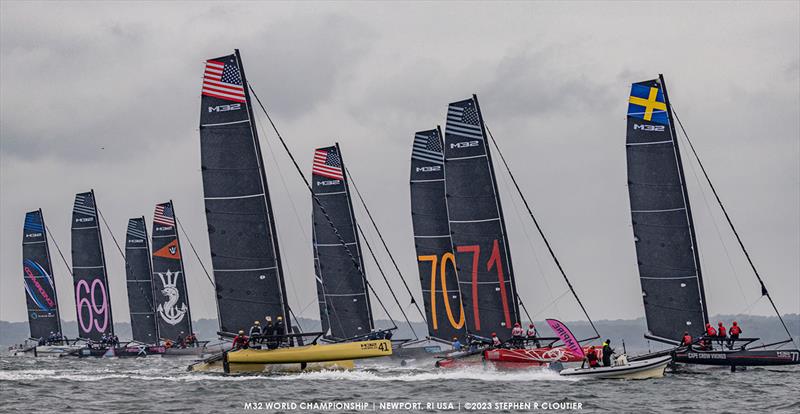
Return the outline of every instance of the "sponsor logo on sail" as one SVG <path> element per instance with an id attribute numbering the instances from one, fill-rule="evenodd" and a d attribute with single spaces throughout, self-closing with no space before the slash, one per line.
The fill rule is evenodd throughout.
<path id="1" fill-rule="evenodd" d="M 166 258 L 171 259 L 181 259 L 181 256 L 179 248 L 177 239 L 174 239 L 169 243 L 155 252 L 154 251 L 153 256 Z"/>
<path id="2" fill-rule="evenodd" d="M 341 183 L 341 181 L 339 180 L 326 180 L 324 181 L 317 181 L 317 185 L 320 186 L 324 186 L 337 185 Z"/>
<path id="3" fill-rule="evenodd" d="M 25 288 L 28 295 L 40 311 L 51 311 L 55 309 L 56 305 L 55 300 L 49 296 L 44 286 L 40 283 L 39 279 L 42 279 L 52 291 L 54 287 L 53 282 L 51 277 L 39 263 L 27 259 L 23 262 L 25 277 Z"/>
<path id="4" fill-rule="evenodd" d="M 416 172 L 432 172 L 441 171 L 441 166 L 435 166 L 416 167 Z"/>
<path id="5" fill-rule="evenodd" d="M 178 306 L 176 306 L 179 300 L 179 291 L 177 287 L 178 277 L 179 279 L 181 271 L 172 272 L 169 270 L 165 273 L 157 273 L 162 283 L 163 288 L 161 292 L 167 299 L 164 303 L 158 305 L 157 310 L 162 319 L 170 325 L 175 325 L 182 321 L 188 310 L 187 305 L 183 302 Z"/>
<path id="6" fill-rule="evenodd" d="M 85 217 L 81 218 L 76 218 L 75 221 L 78 222 L 90 222 L 94 221 L 94 218 L 92 217 Z"/>
<path id="7" fill-rule="evenodd" d="M 43 234 L 41 233 L 28 233 L 24 235 L 27 238 L 42 237 Z"/>
<path id="8" fill-rule="evenodd" d="M 640 130 L 648 132 L 664 132 L 665 130 L 665 126 L 661 125 L 636 124 L 634 124 L 634 130 Z"/>
<path id="9" fill-rule="evenodd" d="M 208 107 L 208 109 L 209 113 L 218 112 L 223 112 L 239 110 L 241 109 L 241 104 L 237 103 L 235 104 L 221 105 L 212 107 Z"/>
<path id="10" fill-rule="evenodd" d="M 472 147 L 478 147 L 480 143 L 479 143 L 478 139 L 473 141 L 465 141 L 461 142 L 451 143 L 450 146 L 451 149 L 456 148 L 460 149 Z"/>

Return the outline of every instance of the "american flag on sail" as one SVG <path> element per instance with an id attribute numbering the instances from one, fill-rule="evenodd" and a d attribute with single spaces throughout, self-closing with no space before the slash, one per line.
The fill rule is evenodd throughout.
<path id="1" fill-rule="evenodd" d="M 222 99 L 244 103 L 246 101 L 242 78 L 233 54 L 220 60 L 210 60 L 206 61 L 202 90 L 203 95 L 210 96 Z"/>
<path id="2" fill-rule="evenodd" d="M 171 203 L 166 203 L 162 204 L 158 204 L 155 209 L 154 217 L 153 222 L 160 224 L 167 226 L 174 226 L 175 224 L 174 214 Z"/>
<path id="3" fill-rule="evenodd" d="M 429 130 L 415 133 L 412 154 L 412 159 L 427 162 L 432 164 L 441 165 L 443 164 L 443 148 L 437 130 Z"/>
<path id="4" fill-rule="evenodd" d="M 467 100 L 449 104 L 448 110 L 446 128 L 446 134 L 451 134 L 469 138 L 483 139 L 482 130 L 475 102 L 472 98 Z"/>
<path id="5" fill-rule="evenodd" d="M 341 158 L 334 148 L 336 147 L 330 147 L 325 149 L 319 149 L 315 150 L 313 162 L 312 173 L 321 176 L 333 179 L 342 180 L 343 178 L 342 165 Z"/>
<path id="6" fill-rule="evenodd" d="M 75 199 L 73 211 L 82 214 L 92 217 L 96 216 L 95 210 L 95 206 L 91 191 L 87 193 L 76 194 Z"/>

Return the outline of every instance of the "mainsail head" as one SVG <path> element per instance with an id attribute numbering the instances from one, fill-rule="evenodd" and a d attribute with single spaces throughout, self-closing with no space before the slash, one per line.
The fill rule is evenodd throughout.
<path id="1" fill-rule="evenodd" d="M 662 79 L 654 79 L 633 84 L 629 98 L 626 145 L 628 177 L 628 187 L 637 260 L 648 329 L 651 336 L 673 341 L 681 340 L 684 330 L 695 336 L 703 333 L 707 319 L 699 258 L 678 144 Z"/>
<path id="2" fill-rule="evenodd" d="M 509 338 L 512 324 L 520 321 L 518 300 L 516 294 L 508 242 L 497 184 L 477 98 L 473 94 L 473 98 L 451 103 L 448 108 L 444 143 L 446 196 L 451 238 L 454 249 L 462 301 L 464 305 L 468 332 L 487 337 L 494 332 L 501 338 Z"/>
<path id="3" fill-rule="evenodd" d="M 79 337 L 99 341 L 104 334 L 113 334 L 113 324 L 107 272 L 98 217 L 98 211 L 93 191 L 76 194 L 74 204 L 72 218 L 72 267 L 77 309 Z"/>
<path id="4" fill-rule="evenodd" d="M 254 320 L 282 316 L 290 332 L 289 308 L 287 302 L 273 214 L 263 162 L 252 114 L 245 76 L 238 53 L 206 60 L 202 91 L 200 125 L 201 163 L 206 215 L 216 291 L 220 332 L 235 333 L 242 329 L 247 330 Z"/>
<path id="5" fill-rule="evenodd" d="M 145 221 L 144 217 L 129 219 L 126 235 L 125 253 L 127 293 L 131 318 L 132 338 L 136 341 L 147 344 L 159 344 L 159 338 L 155 315 L 153 295 L 152 270 L 150 256 L 150 250 Z"/>
<path id="6" fill-rule="evenodd" d="M 41 209 L 26 213 L 23 231 L 22 249 L 23 253 L 23 276 L 26 293 L 27 311 L 31 338 L 47 338 L 51 332 L 61 335 L 61 327 L 55 283 L 48 245 L 48 238 Z"/>
<path id="7" fill-rule="evenodd" d="M 354 214 L 341 153 L 337 145 L 315 149 L 312 172 L 313 208 L 313 226 L 312 235 L 314 251 L 318 298 L 323 332 L 330 332 L 330 338 L 341 339 L 368 334 L 374 327 L 373 319 L 364 274 L 364 268 Z M 358 263 L 358 268 L 353 260 Z"/>
<path id="8" fill-rule="evenodd" d="M 454 337 L 462 337 L 466 332 L 464 308 L 462 304 L 449 225 L 445 187 L 443 141 L 440 129 L 415 132 L 411 157 L 410 194 L 411 198 L 411 211 L 419 274 L 422 288 L 429 336 L 449 341 Z"/>

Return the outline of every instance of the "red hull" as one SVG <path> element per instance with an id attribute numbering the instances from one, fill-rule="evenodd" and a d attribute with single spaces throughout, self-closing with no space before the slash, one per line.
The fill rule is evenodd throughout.
<path id="1" fill-rule="evenodd" d="M 552 362 L 581 362 L 584 357 L 575 355 L 562 346 L 555 348 L 537 348 L 515 349 L 493 349 L 487 350 L 481 353 L 460 358 L 446 358 L 437 362 L 437 367 L 444 368 L 455 368 L 473 366 L 482 364 L 486 361 L 491 362 L 494 366 L 502 368 L 524 368 L 541 366 L 545 366 Z M 599 359 L 602 359 L 602 348 L 596 348 L 595 352 Z M 584 346 L 584 352 L 588 353 L 590 346 Z"/>

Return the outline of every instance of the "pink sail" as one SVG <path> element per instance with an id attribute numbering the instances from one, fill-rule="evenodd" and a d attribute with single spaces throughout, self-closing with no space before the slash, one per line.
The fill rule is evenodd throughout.
<path id="1" fill-rule="evenodd" d="M 583 349 L 580 344 L 570 330 L 564 324 L 557 320 L 553 319 L 546 319 L 546 321 L 552 329 L 564 343 L 566 348 L 574 355 L 582 357 L 585 355 Z"/>

